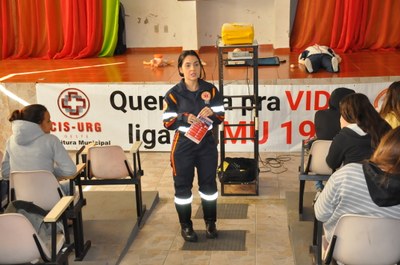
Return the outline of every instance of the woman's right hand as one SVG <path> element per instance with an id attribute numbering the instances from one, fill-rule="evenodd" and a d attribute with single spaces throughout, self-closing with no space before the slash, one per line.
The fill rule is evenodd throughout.
<path id="1" fill-rule="evenodd" d="M 195 115 L 191 114 L 189 114 L 187 120 L 188 123 L 191 124 L 198 122 L 199 120 Z"/>

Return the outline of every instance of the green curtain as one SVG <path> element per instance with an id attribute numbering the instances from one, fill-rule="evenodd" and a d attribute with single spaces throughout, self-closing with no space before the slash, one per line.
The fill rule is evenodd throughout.
<path id="1" fill-rule="evenodd" d="M 103 0 L 103 13 L 104 29 L 103 27 L 104 35 L 103 33 L 104 38 L 102 47 L 100 52 L 98 56 L 103 57 L 113 56 L 116 46 L 118 39 L 118 28 L 119 6 L 119 0 Z"/>

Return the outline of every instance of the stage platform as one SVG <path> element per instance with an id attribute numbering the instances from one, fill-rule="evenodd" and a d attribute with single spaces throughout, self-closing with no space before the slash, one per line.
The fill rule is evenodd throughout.
<path id="1" fill-rule="evenodd" d="M 0 83 L 87 83 L 162 83 L 173 84 L 180 80 L 177 69 L 177 60 L 181 50 L 177 48 L 147 48 L 145 49 L 128 49 L 127 53 L 113 57 L 72 60 L 44 60 L 38 59 L 0 60 Z M 400 51 L 368 51 L 340 54 L 342 60 L 339 73 L 329 73 L 323 70 L 312 74 L 307 73 L 297 64 L 298 54 L 283 50 L 275 50 L 269 45 L 259 45 L 259 57 L 265 57 L 278 56 L 282 63 L 278 66 L 259 66 L 259 84 L 327 84 L 363 82 L 386 82 L 400 79 Z M 218 68 L 217 49 L 213 47 L 207 47 L 199 51 L 201 57 L 205 64 L 207 80 L 218 83 Z M 227 67 L 224 72 L 224 80 L 229 83 L 234 82 L 243 83 L 252 76 L 252 69 L 247 67 Z M 164 55 L 164 59 L 175 61 L 171 66 L 152 69 L 149 65 L 144 65 L 142 61 L 149 61 L 156 52 Z M 291 68 L 292 63 L 295 67 Z"/>
<path id="2" fill-rule="evenodd" d="M 99 117 L 91 118 L 90 122 L 96 120 L 105 128 L 114 128 L 113 120 L 118 120 L 118 126 L 126 129 L 117 131 L 121 134 L 116 137 L 113 133 L 102 132 L 101 137 L 127 148 L 127 141 L 118 142 L 119 139 L 126 139 L 127 134 L 136 139 L 143 139 L 145 131 L 153 130 L 154 134 L 160 134 L 163 128 L 161 123 L 150 123 L 151 120 L 159 120 L 162 108 L 162 97 L 166 91 L 180 80 L 177 67 L 177 61 L 181 48 L 147 48 L 145 49 L 129 49 L 126 54 L 105 58 L 93 58 L 74 60 L 44 60 L 38 59 L 0 60 L 0 102 L 3 107 L 0 117 L 0 123 L 4 128 L 0 134 L 0 150 L 4 149 L 6 139 L 11 135 L 11 127 L 8 118 L 11 112 L 23 105 L 46 101 L 55 102 L 64 88 L 79 88 L 93 101 L 103 100 L 103 95 L 118 87 L 118 95 L 129 96 L 138 101 L 145 98 L 156 105 L 149 106 L 157 111 L 145 109 L 124 115 L 122 111 L 115 112 L 115 105 L 104 102 L 102 106 L 97 108 L 92 104 L 90 113 L 104 113 Z M 259 66 L 259 95 L 262 100 L 259 119 L 262 126 L 260 130 L 260 151 L 295 151 L 299 149 L 301 139 L 312 134 L 312 130 L 305 130 L 315 111 L 324 104 L 327 93 L 340 86 L 347 86 L 370 96 L 372 102 L 379 102 L 381 91 L 392 82 L 400 80 L 400 50 L 392 51 L 366 51 L 339 55 L 343 58 L 339 73 L 329 73 L 324 70 L 310 74 L 297 64 L 298 54 L 283 50 L 274 50 L 270 45 L 259 45 L 259 58 L 277 56 L 282 63 L 278 66 Z M 224 85 L 234 85 L 242 94 L 247 92 L 247 83 L 252 83 L 253 71 L 252 67 L 224 67 Z M 200 56 L 205 64 L 206 80 L 212 82 L 218 87 L 218 56 L 216 47 L 208 47 L 200 50 Z M 164 59 L 176 61 L 169 66 L 161 68 L 152 68 L 142 62 L 151 60 L 156 53 L 164 54 Z M 74 149 L 77 144 L 70 139 L 101 140 L 92 138 L 85 134 L 63 134 L 61 130 L 57 136 L 69 141 L 68 149 Z M 157 144 L 154 136 L 144 148 L 151 151 L 164 151 L 169 150 L 168 144 Z M 65 119 L 58 107 L 49 103 L 53 121 L 72 123 Z M 249 152 L 249 148 L 244 144 L 232 145 L 230 151 Z M 228 115 L 235 121 L 241 121 L 244 114 L 235 112 Z M 87 88 L 91 86 L 104 92 L 98 93 Z"/>

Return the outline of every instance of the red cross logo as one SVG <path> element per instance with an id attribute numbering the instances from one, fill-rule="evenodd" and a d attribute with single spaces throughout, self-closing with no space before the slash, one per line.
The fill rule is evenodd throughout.
<path id="1" fill-rule="evenodd" d="M 61 112 L 67 117 L 73 119 L 78 119 L 84 117 L 88 111 L 90 106 L 90 102 L 88 96 L 80 90 L 76 88 L 67 88 L 61 92 L 58 98 L 58 106 Z"/>

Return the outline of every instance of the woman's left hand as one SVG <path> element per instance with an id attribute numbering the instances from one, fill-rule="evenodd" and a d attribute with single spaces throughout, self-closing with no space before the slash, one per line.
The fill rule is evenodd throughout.
<path id="1" fill-rule="evenodd" d="M 212 116 L 214 114 L 212 110 L 210 109 L 212 108 L 210 108 L 206 106 L 206 107 L 203 108 L 199 113 L 200 116 L 207 117 Z"/>

